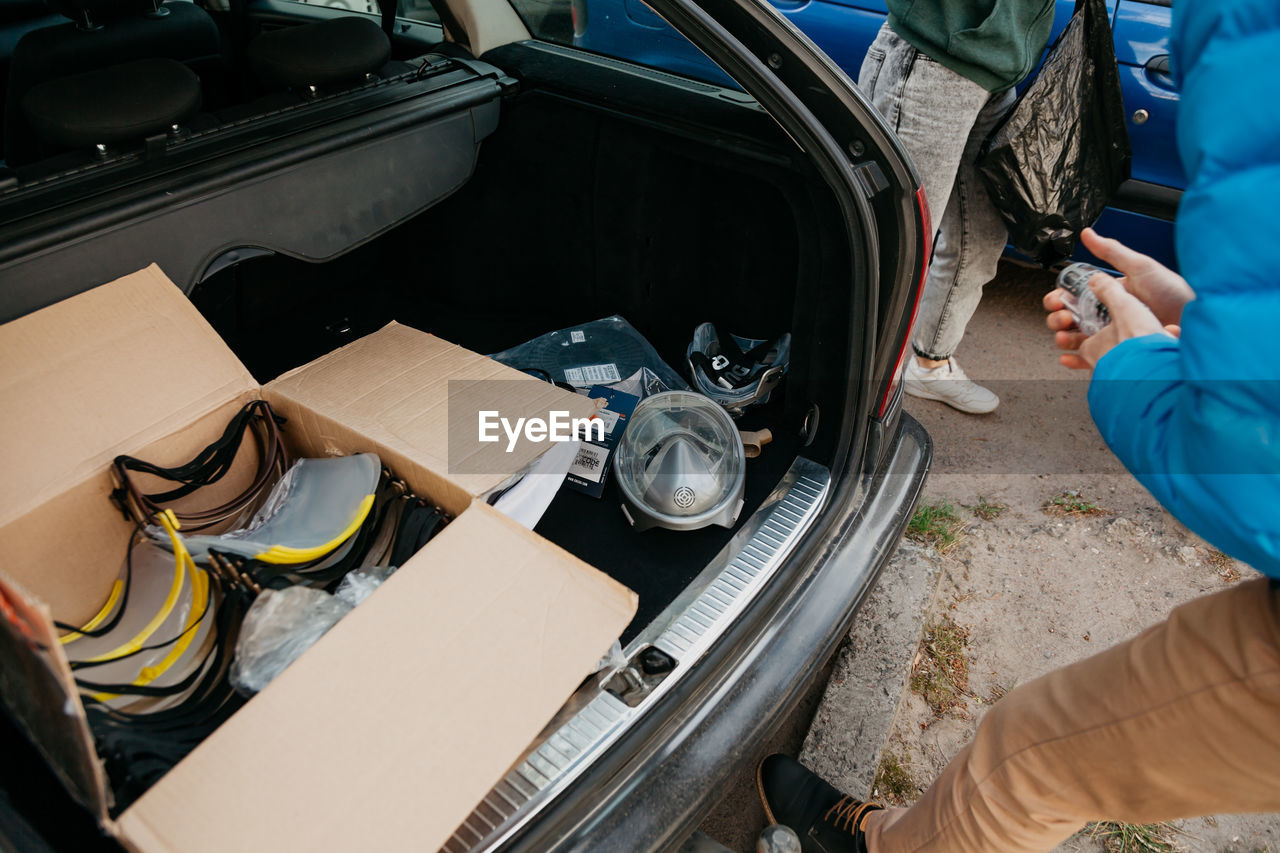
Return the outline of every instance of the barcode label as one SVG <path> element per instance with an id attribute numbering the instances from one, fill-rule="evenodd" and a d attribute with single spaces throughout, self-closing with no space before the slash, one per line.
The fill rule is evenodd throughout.
<path id="1" fill-rule="evenodd" d="M 577 455 L 568 473 L 589 481 L 597 483 L 601 482 L 610 450 L 591 444 L 584 443 L 580 447 Z"/>
<path id="2" fill-rule="evenodd" d="M 581 343 L 585 342 L 585 334 L 580 330 L 570 330 L 571 343 Z"/>
<path id="3" fill-rule="evenodd" d="M 619 414 L 607 409 L 602 409 L 596 413 L 594 417 L 603 421 L 605 428 L 605 435 L 612 433 L 619 420 Z"/>
<path id="4" fill-rule="evenodd" d="M 564 371 L 565 381 L 575 385 L 585 385 L 599 383 L 617 382 L 621 380 L 616 364 L 612 363 L 589 365 L 577 368 L 569 368 Z"/>

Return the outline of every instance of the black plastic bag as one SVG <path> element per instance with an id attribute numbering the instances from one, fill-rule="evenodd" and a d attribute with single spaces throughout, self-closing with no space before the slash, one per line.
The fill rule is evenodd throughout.
<path id="1" fill-rule="evenodd" d="M 985 142 L 978 164 L 993 202 L 1005 221 L 1014 247 L 1045 267 L 1071 256 L 1083 228 L 1093 223 L 1130 172 L 1131 148 L 1105 0 L 1078 0 L 1071 20 L 1051 49 L 1039 73 Z"/>

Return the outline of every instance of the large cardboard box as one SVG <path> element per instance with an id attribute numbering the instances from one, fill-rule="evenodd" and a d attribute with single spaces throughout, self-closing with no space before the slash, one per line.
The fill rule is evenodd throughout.
<path id="1" fill-rule="evenodd" d="M 538 417 L 553 408 L 588 417 L 592 403 L 433 337 L 395 324 L 260 387 L 179 290 L 154 266 L 0 327 L 0 403 L 5 421 L 0 451 L 0 694 L 72 793 L 126 846 L 142 851 L 437 849 L 549 720 L 635 614 L 635 594 L 476 499 L 502 482 L 503 472 L 452 474 L 446 448 L 451 418 L 475 416 L 449 404 L 489 380 L 503 380 L 503 411 Z M 310 456 L 373 451 L 417 492 L 456 514 L 456 519 L 370 597 L 123 813 L 112 819 L 110 794 L 53 620 L 78 624 L 100 608 L 119 569 L 132 527 L 110 503 L 109 461 L 121 452 L 172 465 L 209 443 L 244 402 L 259 396 L 289 420 L 284 431 L 294 453 Z M 534 460 L 548 445 L 523 442 L 505 464 L 514 468 Z M 235 492 L 253 467 L 251 458 L 221 486 Z"/>

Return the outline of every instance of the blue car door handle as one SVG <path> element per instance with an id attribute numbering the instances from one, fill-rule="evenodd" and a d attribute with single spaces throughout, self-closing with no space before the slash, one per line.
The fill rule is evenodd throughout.
<path id="1" fill-rule="evenodd" d="M 1175 89 L 1174 81 L 1170 70 L 1169 55 L 1165 54 L 1152 57 L 1144 66 L 1149 79 L 1158 86 L 1171 90 Z"/>

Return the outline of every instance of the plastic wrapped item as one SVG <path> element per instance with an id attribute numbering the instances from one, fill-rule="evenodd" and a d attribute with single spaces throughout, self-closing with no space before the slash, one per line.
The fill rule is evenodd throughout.
<path id="1" fill-rule="evenodd" d="M 353 608 L 361 603 L 377 588 L 397 570 L 395 566 L 381 566 L 358 569 L 348 573 L 340 583 L 333 596 Z"/>
<path id="2" fill-rule="evenodd" d="M 215 536 L 201 535 L 183 537 L 195 560 L 202 560 L 211 549 L 274 564 L 297 564 L 313 561 L 335 550 L 357 531 L 373 506 L 382 466 L 377 455 L 370 452 L 341 457 L 298 460 L 272 490 L 266 501 L 246 527 Z M 164 546 L 167 538 L 159 528 L 148 527 L 147 534 Z"/>
<path id="3" fill-rule="evenodd" d="M 500 363 L 557 383 L 565 383 L 581 390 L 600 384 L 642 398 L 667 390 L 689 390 L 689 386 L 674 369 L 664 362 L 649 342 L 622 317 L 616 315 L 552 332 L 490 356 Z"/>
<path id="4" fill-rule="evenodd" d="M 616 670 L 626 665 L 628 661 L 623 652 L 620 640 L 615 640 L 607 652 L 600 660 L 595 668 L 595 672 L 610 675 Z"/>
<path id="5" fill-rule="evenodd" d="M 1013 246 L 1034 260 L 1047 266 L 1071 256 L 1083 228 L 1094 222 L 1130 172 L 1131 153 L 1124 108 L 1105 0 L 1077 0 L 1074 15 L 1049 53 L 1042 68 L 986 142 L 978 164 L 992 199 L 1008 228 Z"/>
<path id="6" fill-rule="evenodd" d="M 1073 316 L 1079 329 L 1083 334 L 1091 336 L 1097 333 L 1111 322 L 1109 309 L 1100 303 L 1087 284 L 1094 274 L 1102 272 L 1099 268 L 1087 263 L 1076 263 L 1068 266 L 1060 272 L 1057 281 L 1058 287 L 1064 291 L 1063 301 Z"/>
<path id="7" fill-rule="evenodd" d="M 773 390 L 782 380 L 788 368 L 791 345 L 790 332 L 773 339 L 753 339 L 729 333 L 722 337 L 714 323 L 706 322 L 696 328 L 686 354 L 696 389 L 722 405 L 735 419 L 751 406 L 767 403 Z"/>
<path id="8" fill-rule="evenodd" d="M 235 689 L 245 695 L 253 695 L 260 691 L 311 646 L 353 608 L 347 601 L 323 591 L 301 586 L 294 586 L 279 590 L 266 589 L 259 595 L 244 617 L 229 674 L 230 680 Z"/>

